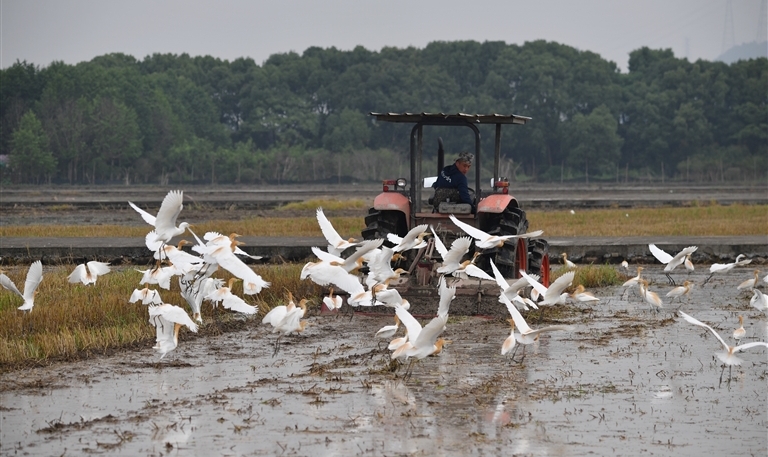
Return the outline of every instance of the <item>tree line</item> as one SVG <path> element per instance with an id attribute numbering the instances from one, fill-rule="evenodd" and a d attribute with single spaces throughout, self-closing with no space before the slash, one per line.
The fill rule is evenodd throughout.
<path id="1" fill-rule="evenodd" d="M 302 53 L 274 54 L 260 66 L 247 57 L 229 61 L 207 56 L 156 54 L 140 60 L 125 54 L 108 54 L 71 66 L 58 61 L 42 68 L 22 60 L 0 72 L 0 166 L 4 183 L 275 183 L 301 181 L 377 180 L 407 175 L 410 124 L 376 123 L 369 112 L 513 113 L 533 118 L 527 125 L 503 128 L 501 174 L 518 181 L 594 180 L 599 181 L 676 180 L 702 181 L 765 180 L 768 170 L 768 58 L 753 59 L 729 64 L 675 58 L 671 50 L 639 49 L 631 52 L 627 74 L 595 53 L 552 42 L 536 41 L 518 45 L 495 42 L 432 42 L 424 48 L 384 48 L 380 51 L 309 48 Z M 433 164 L 437 136 L 443 137 L 449 153 L 474 148 L 471 136 L 460 130 L 437 127 L 425 132 L 426 158 Z M 492 127 L 481 126 L 484 152 L 495 147 Z"/>

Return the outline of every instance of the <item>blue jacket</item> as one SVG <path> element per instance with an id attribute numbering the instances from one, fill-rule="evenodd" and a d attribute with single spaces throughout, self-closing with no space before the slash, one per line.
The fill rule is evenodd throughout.
<path id="1" fill-rule="evenodd" d="M 434 188 L 454 188 L 459 190 L 460 198 L 462 203 L 474 204 L 473 203 L 468 190 L 468 184 L 466 176 L 458 169 L 455 164 L 444 167 L 436 181 L 432 186 Z"/>

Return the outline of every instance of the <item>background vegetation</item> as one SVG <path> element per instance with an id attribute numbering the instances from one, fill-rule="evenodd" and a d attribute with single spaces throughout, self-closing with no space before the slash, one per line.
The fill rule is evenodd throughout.
<path id="1" fill-rule="evenodd" d="M 351 51 L 311 47 L 303 53 L 274 54 L 261 67 L 250 59 L 225 60 L 158 53 L 140 60 L 125 54 L 109 54 L 72 66 L 57 61 L 43 68 L 21 61 L 0 72 L 0 167 L 4 183 L 240 183 L 306 181 L 376 180 L 404 176 L 410 124 L 375 123 L 369 112 L 513 113 L 534 118 L 527 125 L 504 128 L 502 174 L 513 180 L 686 180 L 691 181 L 764 180 L 768 171 L 768 58 L 754 59 L 731 64 L 675 58 L 671 50 L 638 49 L 630 54 L 628 74 L 596 54 L 553 42 L 538 41 L 517 45 L 495 42 L 432 42 L 424 48 L 385 48 L 376 53 L 359 47 Z M 435 153 L 437 136 L 443 136 L 449 153 L 471 147 L 471 136 L 462 130 L 424 129 L 428 155 Z M 483 126 L 483 151 L 493 151 L 493 126 Z"/>

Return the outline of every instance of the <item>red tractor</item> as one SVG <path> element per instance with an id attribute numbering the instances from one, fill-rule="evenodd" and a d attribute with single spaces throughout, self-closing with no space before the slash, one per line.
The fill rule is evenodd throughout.
<path id="1" fill-rule="evenodd" d="M 365 239 L 385 238 L 390 232 L 402 237 L 413 227 L 422 224 L 431 224 L 447 245 L 456 237 L 465 235 L 448 217 L 453 213 L 458 219 L 493 235 L 514 235 L 526 233 L 528 226 L 526 214 L 515 197 L 509 194 L 509 181 L 499 176 L 501 126 L 505 124 L 525 125 L 531 118 L 515 115 L 502 115 L 423 113 L 370 113 L 380 122 L 414 123 L 410 137 L 410 188 L 407 180 L 402 178 L 383 181 L 383 192 L 374 198 L 373 205 L 365 219 L 366 227 L 361 233 Z M 473 132 L 475 141 L 474 162 L 476 214 L 472 214 L 472 205 L 457 203 L 441 203 L 439 208 L 433 209 L 433 204 L 425 205 L 422 196 L 422 188 L 431 186 L 429 178 L 424 179 L 422 174 L 423 126 L 457 126 L 469 128 Z M 483 251 L 476 264 L 492 276 L 490 265 L 491 258 L 505 278 L 518 278 L 520 269 L 539 275 L 541 284 L 549 286 L 549 270 L 548 243 L 540 238 L 513 238 L 501 247 Z M 495 124 L 495 149 L 491 190 L 483 190 L 481 184 L 482 159 L 479 124 Z M 411 273 L 419 265 L 423 272 L 433 262 L 430 247 L 410 255 L 408 259 Z M 445 162 L 443 150 L 439 147 L 436 173 L 441 172 Z M 429 282 L 422 273 L 419 285 L 425 285 Z"/>

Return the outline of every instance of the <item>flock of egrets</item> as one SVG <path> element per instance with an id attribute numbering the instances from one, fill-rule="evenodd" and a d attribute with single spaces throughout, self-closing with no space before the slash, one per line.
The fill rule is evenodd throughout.
<path id="1" fill-rule="evenodd" d="M 343 291 L 350 307 L 386 306 L 394 309 L 395 324 L 381 327 L 374 337 L 387 340 L 392 359 L 415 361 L 441 352 L 444 342 L 440 336 L 446 328 L 451 301 L 455 298 L 455 289 L 445 277 L 462 278 L 472 277 L 495 282 L 499 287 L 499 302 L 504 303 L 510 314 L 510 335 L 502 342 L 501 355 L 507 354 L 514 349 L 537 342 L 544 332 L 575 330 L 572 325 L 555 325 L 534 329 L 529 326 L 519 310 L 564 304 L 569 299 L 579 302 L 596 302 L 600 300 L 579 284 L 571 293 L 565 291 L 573 285 L 575 265 L 562 254 L 564 268 L 569 269 L 547 287 L 539 282 L 538 277 L 520 270 L 521 278 L 509 283 L 491 260 L 492 277 L 474 264 L 482 250 L 497 247 L 514 238 L 540 236 L 542 231 L 518 235 L 497 236 L 488 234 L 451 216 L 452 222 L 469 236 L 456 238 L 448 249 L 431 227 L 425 224 L 413 228 L 402 238 L 393 234 L 387 235 L 388 247 L 382 239 L 358 242 L 341 238 L 321 209 L 317 208 L 317 220 L 328 245 L 326 249 L 311 248 L 318 260 L 305 264 L 299 277 L 330 288 L 330 294 L 323 298 L 323 305 L 330 311 L 338 310 L 343 304 L 342 296 L 334 295 L 334 288 Z M 253 316 L 259 310 L 231 291 L 234 281 L 243 281 L 243 295 L 255 295 L 270 285 L 240 258 L 251 256 L 238 247 L 237 234 L 226 236 L 216 232 L 208 232 L 200 239 L 186 222 L 176 223 L 183 206 L 183 191 L 170 191 L 164 199 L 156 216 L 128 202 L 153 229 L 145 237 L 146 245 L 157 261 L 156 266 L 145 270 L 139 286 L 127 300 L 148 305 L 149 322 L 156 328 L 156 343 L 153 348 L 163 357 L 177 347 L 180 327 L 186 327 L 194 333 L 202 323 L 201 306 L 204 300 L 236 313 Z M 441 275 L 438 284 L 439 300 L 435 317 L 423 327 L 409 312 L 410 304 L 389 283 L 405 272 L 402 268 L 392 268 L 406 250 L 425 248 L 430 234 L 442 261 L 436 272 Z M 274 307 L 262 318 L 262 323 L 271 325 L 277 336 L 274 353 L 278 353 L 280 337 L 305 330 L 306 298 L 295 303 L 289 292 L 286 304 Z M 665 266 L 664 271 L 673 287 L 665 296 L 674 300 L 690 294 L 693 283 L 688 280 L 678 287 L 670 274 L 678 265 L 693 270 L 690 258 L 697 248 L 691 245 L 673 256 L 650 243 L 649 250 Z M 739 316 L 740 326 L 732 335 L 737 345 L 730 345 L 710 326 L 679 310 L 686 321 L 710 330 L 726 350 L 716 354 L 725 367 L 742 363 L 735 353 L 758 346 L 768 346 L 765 342 L 738 343 L 744 337 L 743 318 Z M 0 285 L 23 298 L 23 304 L 18 309 L 27 312 L 33 309 L 36 290 L 43 277 L 41 261 L 36 261 L 29 267 L 23 294 L 5 274 L 0 274 Z M 105 262 L 91 261 L 77 266 L 69 276 L 70 283 L 95 284 L 98 277 L 110 272 L 110 266 Z M 639 266 L 636 275 L 623 284 L 627 289 L 635 287 L 653 312 L 659 311 L 664 305 L 658 293 L 650 290 Z M 753 290 L 751 305 L 762 311 L 768 311 L 768 297 L 757 288 L 760 281 L 759 270 L 754 270 L 754 276 L 736 287 L 740 290 Z M 164 302 L 157 287 L 168 291 L 173 277 L 178 280 L 181 295 L 188 304 L 191 316 L 184 308 Z M 706 282 L 715 274 L 721 274 L 752 262 L 740 254 L 734 263 L 712 265 Z M 182 240 L 175 246 L 169 242 L 189 231 L 195 241 Z M 213 276 L 221 268 L 233 276 L 228 282 Z M 465 260 L 473 243 L 478 250 L 471 259 Z M 402 323 L 405 330 L 403 337 L 395 337 Z M 364 265 L 369 273 L 361 277 L 359 271 Z M 345 257 L 341 254 L 353 247 L 355 252 Z M 191 254 L 181 248 L 191 244 Z M 406 377 L 411 374 L 412 364 L 407 371 Z M 621 265 L 628 270 L 626 261 Z"/>

